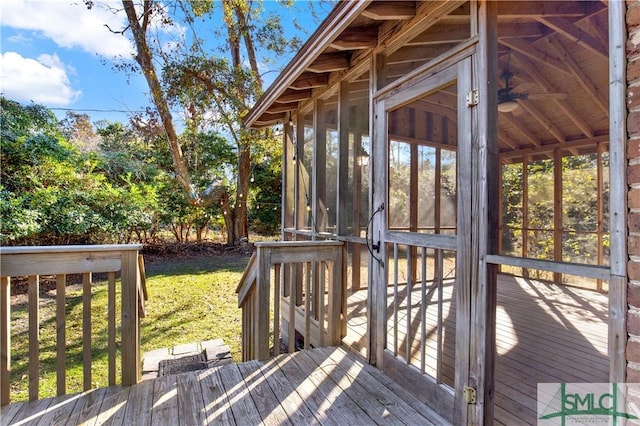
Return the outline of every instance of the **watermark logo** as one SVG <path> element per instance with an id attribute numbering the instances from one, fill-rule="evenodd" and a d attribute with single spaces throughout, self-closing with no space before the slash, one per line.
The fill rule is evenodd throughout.
<path id="1" fill-rule="evenodd" d="M 538 425 L 640 425 L 640 384 L 636 383 L 539 383 L 537 390 L 537 405 Z"/>

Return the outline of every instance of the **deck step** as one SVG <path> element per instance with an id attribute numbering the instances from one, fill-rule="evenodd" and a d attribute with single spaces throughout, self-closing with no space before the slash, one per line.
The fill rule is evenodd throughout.
<path id="1" fill-rule="evenodd" d="M 379 371 L 343 348 L 332 347 L 280 355 L 268 361 L 252 361 L 238 364 L 230 362 L 216 367 L 146 380 L 129 387 L 117 386 L 92 390 L 79 394 L 28 403 L 11 405 L 2 409 L 2 425 L 19 424 L 98 424 L 125 425 L 224 424 L 233 425 L 256 424 L 387 424 L 391 425 L 410 424 L 440 425 L 447 423 L 425 405 L 413 397 Z"/>
<path id="2" fill-rule="evenodd" d="M 142 380 L 157 378 L 163 361 L 168 361 L 184 359 L 205 353 L 206 357 L 203 361 L 205 368 L 211 368 L 220 365 L 228 364 L 232 362 L 230 350 L 228 346 L 224 344 L 223 340 L 218 338 L 197 343 L 179 345 L 169 348 L 163 348 L 145 352 L 143 356 L 143 363 Z"/>

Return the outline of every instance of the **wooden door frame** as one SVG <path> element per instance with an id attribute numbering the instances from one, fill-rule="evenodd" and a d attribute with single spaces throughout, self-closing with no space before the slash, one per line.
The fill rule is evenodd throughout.
<path id="1" fill-rule="evenodd" d="M 387 113 L 413 101 L 455 80 L 458 87 L 458 148 L 457 152 L 458 188 L 469 187 L 472 177 L 472 107 L 467 104 L 467 94 L 471 91 L 473 83 L 472 64 L 473 46 L 467 46 L 462 55 L 454 55 L 449 59 L 424 72 L 421 76 L 414 76 L 404 84 L 399 84 L 395 90 L 388 91 L 374 100 L 373 144 L 372 183 L 372 212 L 388 202 L 388 126 Z M 470 271 L 471 235 L 471 209 L 472 197 L 470 192 L 458 190 L 458 211 L 456 243 L 456 305 L 456 350 L 455 387 L 451 398 L 431 399 L 427 396 L 421 399 L 434 405 L 435 409 L 455 423 L 466 423 L 468 409 L 463 400 L 463 390 L 468 384 L 470 359 L 471 327 L 471 275 Z M 392 369 L 407 387 L 424 394 L 424 386 L 432 384 L 408 369 L 404 372 L 397 369 L 393 358 L 385 354 L 387 302 L 386 298 L 387 276 L 387 253 L 384 236 L 387 226 L 386 210 L 381 214 L 375 215 L 372 222 L 372 239 L 376 244 L 381 240 L 379 256 L 382 261 L 371 260 L 372 281 L 375 297 L 375 313 L 372 317 L 371 329 L 377 338 L 372 340 L 371 352 L 378 367 L 382 369 Z"/>

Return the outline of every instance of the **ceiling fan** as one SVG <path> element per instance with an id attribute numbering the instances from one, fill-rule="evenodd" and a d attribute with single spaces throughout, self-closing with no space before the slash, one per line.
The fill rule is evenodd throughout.
<path id="1" fill-rule="evenodd" d="M 501 112 L 511 112 L 518 108 L 519 104 L 517 102 L 518 99 L 528 100 L 528 94 L 513 91 L 514 88 L 510 86 L 510 80 L 513 76 L 513 73 L 509 71 L 509 66 L 507 63 L 507 67 L 499 77 L 505 81 L 505 87 L 498 90 L 498 110 Z"/>
<path id="2" fill-rule="evenodd" d="M 518 100 L 525 100 L 529 99 L 534 100 L 559 99 L 566 99 L 567 95 L 566 93 L 551 93 L 547 92 L 543 93 L 525 93 L 525 91 L 533 87 L 538 86 L 534 83 L 524 83 L 514 87 L 510 86 L 510 81 L 513 77 L 514 73 L 510 71 L 509 67 L 510 63 L 511 52 L 509 50 L 507 64 L 500 77 L 505 82 L 504 87 L 498 90 L 498 111 L 503 112 L 512 112 L 519 108 Z"/>

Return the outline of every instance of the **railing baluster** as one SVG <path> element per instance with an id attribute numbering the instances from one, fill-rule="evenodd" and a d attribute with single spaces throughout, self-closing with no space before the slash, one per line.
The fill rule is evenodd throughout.
<path id="1" fill-rule="evenodd" d="M 310 335 L 310 324 L 312 304 L 311 289 L 311 283 L 312 281 L 310 276 L 312 269 L 310 261 L 306 266 L 305 289 L 304 294 L 305 302 L 304 319 L 305 323 L 304 328 L 304 349 L 309 349 L 310 345 L 311 336 Z"/>
<path id="2" fill-rule="evenodd" d="M 437 328 L 437 364 L 436 379 L 437 383 L 442 383 L 442 369 L 443 347 L 443 269 L 443 255 L 442 250 L 436 248 L 436 271 L 437 275 L 433 278 L 437 280 L 438 290 L 438 305 Z M 450 304 L 449 309 L 452 308 Z"/>
<path id="3" fill-rule="evenodd" d="M 320 274 L 318 285 L 319 283 L 319 291 L 316 297 L 318 299 L 319 313 L 318 311 L 319 339 L 319 343 L 320 347 L 324 347 L 325 343 L 325 300 L 326 278 L 325 268 L 327 267 L 327 262 L 318 262 L 319 276 Z"/>
<path id="4" fill-rule="evenodd" d="M 421 353 L 420 365 L 421 373 L 424 374 L 426 367 L 426 302 L 426 293 L 427 271 L 427 251 L 425 247 L 421 247 L 421 309 L 420 313 L 421 321 L 421 335 L 420 339 Z"/>
<path id="5" fill-rule="evenodd" d="M 295 278 L 291 282 L 289 294 L 289 313 L 288 336 L 288 349 L 289 353 L 295 352 L 295 319 L 296 307 L 298 296 L 298 291 L 297 281 L 301 278 L 300 269 L 297 268 L 298 264 L 291 264 L 292 274 Z M 295 268 L 295 271 L 292 270 Z"/>
<path id="6" fill-rule="evenodd" d="M 341 311 L 343 306 L 342 269 L 342 261 L 343 244 L 331 241 L 307 241 L 301 242 L 291 241 L 282 243 L 256 243 L 256 258 L 259 264 L 249 264 L 237 288 L 239 306 L 243 309 L 243 356 L 244 360 L 255 359 L 263 359 L 271 354 L 270 347 L 264 347 L 270 342 L 269 333 L 273 335 L 274 353 L 280 353 L 279 343 L 282 335 L 288 334 L 288 352 L 294 352 L 296 348 L 296 333 L 300 332 L 304 338 L 304 347 L 308 348 L 312 345 L 340 344 Z M 268 315 L 269 307 L 274 309 L 274 323 L 272 328 Z M 286 332 L 280 323 L 285 317 L 289 320 Z M 289 302 L 286 315 L 282 310 L 282 304 Z M 269 289 L 272 276 L 275 281 L 273 290 Z M 244 337 L 249 333 L 254 338 L 249 341 Z M 255 351 L 247 349 L 255 344 Z M 251 323 L 251 328 L 245 327 L 246 323 Z M 271 296 L 275 299 L 271 306 Z M 332 270 L 326 270 L 332 264 Z M 256 280 L 251 279 L 255 275 Z"/>
<path id="7" fill-rule="evenodd" d="M 39 276 L 33 275 L 28 277 L 29 282 L 28 287 L 29 311 L 29 401 L 38 400 L 39 388 Z"/>
<path id="8" fill-rule="evenodd" d="M 82 276 L 82 282 L 83 294 L 82 298 L 83 302 L 83 325 L 82 329 L 83 339 L 83 388 L 85 391 L 91 389 L 92 385 L 92 376 L 91 372 L 92 356 L 91 350 L 92 348 L 91 312 L 91 299 L 92 295 L 91 290 L 91 283 L 92 277 L 91 273 L 84 273 Z"/>
<path id="9" fill-rule="evenodd" d="M 281 284 L 282 280 L 281 271 L 281 264 L 278 263 L 274 265 L 274 329 L 273 333 L 274 343 L 274 355 L 278 355 L 280 351 L 279 352 L 280 340 L 280 312 Z"/>
<path id="10" fill-rule="evenodd" d="M 406 362 L 408 366 L 411 362 L 412 342 L 412 300 L 413 276 L 413 264 L 412 247 L 408 245 L 406 249 L 407 251 L 406 256 L 407 262 L 406 275 L 407 273 L 406 294 L 406 301 L 407 305 L 406 312 L 405 348 L 406 354 Z"/>
<path id="11" fill-rule="evenodd" d="M 83 280 L 82 312 L 83 366 L 83 389 L 92 388 L 92 348 L 91 301 L 92 273 L 108 273 L 109 305 L 108 321 L 109 385 L 116 384 L 116 320 L 115 279 L 117 271 L 122 271 L 123 289 L 123 311 L 122 331 L 123 353 L 122 383 L 128 385 L 138 383 L 140 375 L 140 354 L 138 300 L 145 292 L 143 287 L 140 295 L 138 283 L 143 277 L 142 259 L 137 257 L 141 245 L 100 245 L 90 246 L 2 247 L 0 251 L 1 272 L 0 283 L 0 319 L 2 323 L 0 330 L 0 405 L 6 405 L 11 401 L 10 330 L 10 276 L 28 276 L 28 392 L 30 401 L 39 398 L 40 353 L 39 330 L 40 326 L 39 279 L 40 275 L 54 275 L 56 280 L 55 336 L 56 394 L 63 395 L 67 392 L 66 327 L 66 278 L 68 274 L 82 274 Z"/>
<path id="12" fill-rule="evenodd" d="M 0 277 L 0 318 L 1 322 L 0 329 L 0 405 L 4 406 L 10 403 L 10 361 L 11 347 L 10 340 L 11 335 L 10 318 L 11 307 L 10 302 L 10 277 Z"/>
<path id="13" fill-rule="evenodd" d="M 398 311 L 399 305 L 398 300 L 399 296 L 398 291 L 398 277 L 399 261 L 398 248 L 398 244 L 394 242 L 394 283 L 393 290 L 394 294 L 393 303 L 393 321 L 394 325 L 393 329 L 394 333 L 394 356 L 398 356 Z"/>
<path id="14" fill-rule="evenodd" d="M 56 276 L 56 351 L 57 387 L 57 395 L 60 396 L 66 394 L 66 274 L 60 274 Z"/>
<path id="15" fill-rule="evenodd" d="M 109 385 L 112 386 L 116 384 L 116 276 L 115 272 L 108 272 L 108 286 L 107 290 L 108 294 L 108 377 Z"/>

